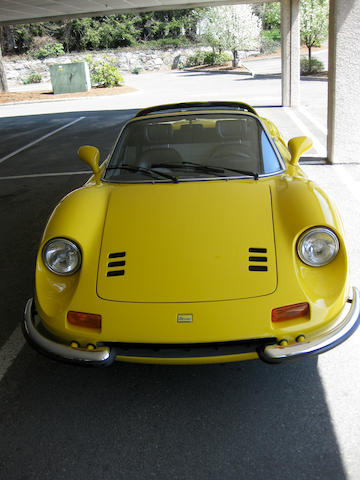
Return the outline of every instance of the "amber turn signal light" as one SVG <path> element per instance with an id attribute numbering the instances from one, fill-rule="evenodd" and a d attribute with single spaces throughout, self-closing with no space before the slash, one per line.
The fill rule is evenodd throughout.
<path id="1" fill-rule="evenodd" d="M 291 320 L 302 317 L 310 318 L 310 308 L 308 303 L 300 303 L 281 307 L 272 310 L 272 322 L 276 323 Z"/>
<path id="2" fill-rule="evenodd" d="M 70 324 L 76 326 L 96 330 L 100 332 L 101 330 L 101 315 L 86 313 L 71 311 L 69 311 L 67 315 L 67 319 Z"/>

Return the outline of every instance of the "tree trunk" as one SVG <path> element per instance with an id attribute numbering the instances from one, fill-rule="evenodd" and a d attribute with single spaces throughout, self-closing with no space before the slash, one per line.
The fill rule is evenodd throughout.
<path id="1" fill-rule="evenodd" d="M 310 65 L 311 57 L 311 50 L 312 46 L 310 46 L 312 45 L 308 46 L 308 53 L 309 63 Z"/>
<path id="2" fill-rule="evenodd" d="M 232 51 L 233 55 L 232 66 L 235 68 L 241 66 L 241 63 L 238 50 L 235 49 Z"/>
<path id="3" fill-rule="evenodd" d="M 2 40 L 2 27 L 0 27 L 0 92 L 6 92 L 8 91 L 8 87 L 7 82 L 6 75 L 2 61 L 1 38 Z"/>

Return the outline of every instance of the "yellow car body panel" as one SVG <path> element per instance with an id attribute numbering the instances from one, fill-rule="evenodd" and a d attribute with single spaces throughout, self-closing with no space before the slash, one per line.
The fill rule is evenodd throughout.
<path id="1" fill-rule="evenodd" d="M 340 311 L 348 294 L 347 261 L 343 241 L 343 233 L 338 214 L 323 192 L 313 183 L 284 174 L 267 180 L 262 180 L 253 188 L 259 188 L 260 184 L 271 189 L 271 208 L 274 220 L 276 251 L 281 251 L 281 256 L 274 253 L 269 262 L 276 276 L 276 283 L 272 280 L 269 285 L 262 272 L 255 272 L 253 282 L 259 282 L 258 288 L 266 290 L 266 295 L 256 294 L 256 303 L 251 295 L 247 298 L 216 299 L 209 301 L 186 301 L 186 293 L 181 302 L 173 301 L 174 288 L 170 281 L 168 291 L 166 281 L 161 283 L 162 295 L 161 300 L 149 301 L 149 297 L 126 300 L 105 300 L 96 293 L 98 275 L 102 274 L 102 264 L 99 268 L 99 246 L 101 242 L 111 191 L 120 187 L 105 184 L 88 187 L 75 191 L 63 200 L 55 210 L 46 229 L 39 252 L 36 275 L 36 290 L 38 311 L 47 328 L 57 335 L 85 343 L 108 340 L 130 342 L 177 342 L 181 343 L 227 341 L 243 338 L 274 336 L 281 338 L 303 333 L 307 333 L 322 326 Z M 340 252 L 332 263 L 319 270 L 302 264 L 296 253 L 296 241 L 302 231 L 315 224 L 328 226 L 335 230 L 341 242 Z M 40 251 L 49 239 L 60 236 L 75 240 L 82 249 L 83 263 L 80 271 L 69 277 L 60 277 L 50 272 L 43 263 Z M 276 327 L 271 323 L 271 311 L 276 307 L 308 301 L 312 310 L 311 320 L 297 319 Z M 101 334 L 68 325 L 66 320 L 67 310 L 101 314 L 103 321 Z M 258 224 L 260 235 L 246 244 L 258 246 L 262 235 L 269 240 L 259 244 L 270 249 L 274 243 L 266 225 Z M 203 241 L 203 259 L 207 256 L 210 262 L 214 261 L 214 245 L 210 242 Z M 213 288 L 214 280 L 207 270 L 200 291 L 204 291 L 208 285 L 212 296 L 216 297 Z M 198 277 L 194 277 L 190 274 L 184 274 L 183 281 L 187 280 L 186 292 L 194 288 L 198 290 Z M 183 241 L 181 235 L 173 235 L 171 251 L 181 250 Z M 177 316 L 181 314 L 193 314 L 193 322 L 188 324 L 177 323 Z M 146 228 L 144 234 L 137 239 L 140 248 L 146 245 Z M 156 187 L 177 189 L 183 185 L 163 184 Z M 233 188 L 236 182 L 222 182 L 224 188 Z M 300 201 L 302 205 L 301 212 L 294 216 L 295 207 Z M 233 249 L 238 241 L 238 234 L 230 238 Z M 143 185 L 131 187 L 141 192 L 145 189 Z M 240 263 L 248 264 L 248 251 L 245 256 Z M 238 187 L 249 186 L 249 182 L 244 182 Z M 168 252 L 163 252 L 164 257 L 168 258 Z M 152 254 L 153 244 L 148 252 Z M 100 264 L 104 260 L 100 254 Z M 121 232 L 115 231 L 114 237 Z M 119 321 L 113 321 L 114 315 Z M 155 266 L 150 262 L 150 269 Z"/>
<path id="2" fill-rule="evenodd" d="M 257 353 L 247 353 L 249 354 L 229 355 L 203 357 L 195 358 L 197 357 L 185 358 L 167 358 L 141 357 L 137 357 L 117 356 L 115 360 L 130 363 L 146 364 L 165 365 L 201 365 L 223 363 L 237 362 L 258 359 Z"/>
<path id="3" fill-rule="evenodd" d="M 344 307 L 349 292 L 347 259 L 342 224 L 337 210 L 322 190 L 306 178 L 299 166 L 290 164 L 291 156 L 275 126 L 271 122 L 263 120 L 274 141 L 282 147 L 286 171 L 258 179 L 196 181 L 180 183 L 114 184 L 100 180 L 104 166 L 84 186 L 65 197 L 56 208 L 49 220 L 42 239 L 36 265 L 35 303 L 38 314 L 47 330 L 64 342 L 76 342 L 83 347 L 111 342 L 146 344 L 196 344 L 270 338 L 294 343 L 299 336 L 331 328 L 332 322 Z M 316 268 L 304 264 L 297 255 L 296 245 L 301 233 L 314 226 L 328 227 L 336 233 L 340 244 L 339 253 L 333 261 L 324 267 Z M 58 276 L 45 267 L 42 251 L 45 244 L 55 237 L 69 238 L 81 248 L 82 265 L 80 270 L 69 276 Z M 256 352 L 244 354 L 187 358 L 153 358 L 146 356 L 116 355 L 117 360 L 145 363 L 167 363 L 171 364 L 208 363 L 245 360 L 258 357 Z M 272 322 L 272 309 L 307 301 L 310 307 L 310 315 L 277 323 Z M 70 324 L 66 318 L 69 311 L 101 315 L 101 332 Z M 266 249 L 267 271 L 249 271 L 251 248 Z M 106 273 L 115 269 L 109 265 L 109 254 L 122 251 L 125 275 L 108 277 Z"/>
<path id="4" fill-rule="evenodd" d="M 98 295 L 105 300 L 137 302 L 181 303 L 229 300 L 267 295 L 276 290 L 276 264 L 270 189 L 266 181 L 190 182 L 178 184 L 134 185 L 125 185 L 112 189 L 109 195 L 107 216 L 112 221 L 106 221 L 102 239 L 97 287 Z M 268 252 L 268 271 L 259 276 L 248 270 L 250 246 L 266 248 Z M 116 277 L 107 276 L 107 272 L 115 269 L 108 266 L 110 253 L 121 251 L 125 253 L 125 275 Z M 244 209 L 244 205 L 250 203 L 252 207 Z"/>

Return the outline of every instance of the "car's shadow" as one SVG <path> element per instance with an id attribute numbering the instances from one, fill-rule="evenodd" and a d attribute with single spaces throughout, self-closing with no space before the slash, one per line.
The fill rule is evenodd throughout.
<path id="1" fill-rule="evenodd" d="M 5 414 L 2 419 L 3 431 L 0 441 L 1 452 L 16 451 L 17 455 L 8 457 L 4 478 L 32 478 L 28 473 L 35 470 L 40 478 L 63 478 L 58 472 L 71 471 L 70 478 L 127 478 L 243 479 L 275 478 L 280 479 L 346 479 L 316 363 L 316 358 L 278 367 L 255 361 L 235 364 L 200 366 L 155 366 L 117 363 L 108 368 L 87 368 L 61 364 L 44 358 L 26 346 L 4 380 L 2 400 L 5 404 Z M 39 456 L 30 455 L 35 448 Z M 23 476 L 10 476 L 15 471 Z"/>
<path id="2" fill-rule="evenodd" d="M 248 480 L 269 479 L 345 479 L 340 453 L 315 359 L 281 366 L 270 366 L 257 361 L 223 365 L 195 366 L 159 366 L 128 364 L 116 364 L 108 368 L 83 368 L 57 363 L 39 355 L 26 345 L 0 383 L 1 424 L 0 449 L 0 478 L 7 479 L 130 479 Z M 47 217 L 61 197 L 84 182 L 87 176 L 68 176 L 24 178 L 0 181 L 0 211 L 2 222 L 1 249 L 3 253 L 1 264 L 1 317 L 0 346 L 4 344 L 20 321 L 26 300 L 32 295 L 35 255 Z M 89 142 L 109 151 L 108 139 L 116 139 L 116 112 L 96 112 L 90 126 L 78 123 L 77 128 L 58 137 L 59 143 L 55 144 L 53 139 L 30 149 L 0 167 L 0 175 L 20 175 L 25 172 L 80 170 L 74 153 L 79 145 Z M 105 127 L 101 135 L 98 131 L 98 123 L 103 118 Z M 43 155 L 47 148 L 52 155 Z"/>

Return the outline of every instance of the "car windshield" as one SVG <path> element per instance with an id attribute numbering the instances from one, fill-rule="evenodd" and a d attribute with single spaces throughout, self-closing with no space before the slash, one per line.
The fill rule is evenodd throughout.
<path id="1" fill-rule="evenodd" d="M 208 114 L 196 113 L 138 119 L 129 123 L 124 129 L 113 152 L 104 175 L 104 180 L 123 183 L 169 182 L 248 178 L 256 179 L 261 175 L 270 175 L 283 170 L 276 148 L 263 128 L 258 118 L 248 113 L 219 113 Z"/>

